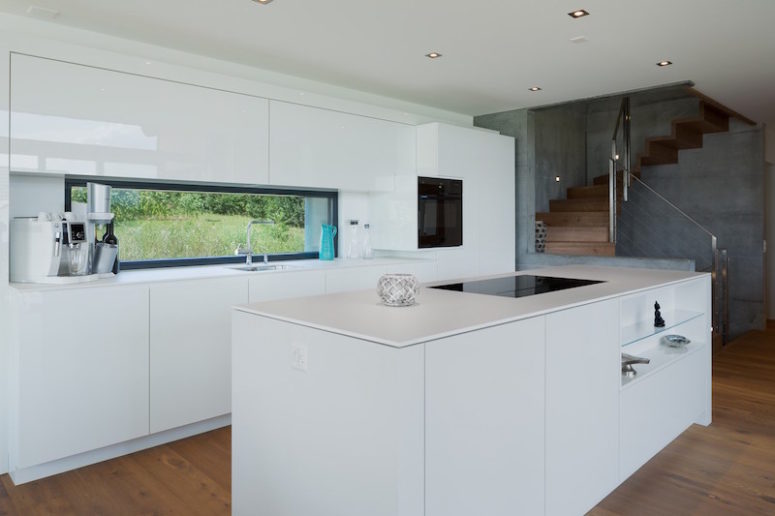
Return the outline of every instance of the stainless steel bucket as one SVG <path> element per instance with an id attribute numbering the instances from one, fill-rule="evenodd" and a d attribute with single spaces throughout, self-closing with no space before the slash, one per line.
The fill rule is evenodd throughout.
<path id="1" fill-rule="evenodd" d="M 95 248 L 93 268 L 93 272 L 99 274 L 112 272 L 113 265 L 118 253 L 119 246 L 114 244 L 109 244 L 100 242 L 100 243 L 95 244 Z"/>

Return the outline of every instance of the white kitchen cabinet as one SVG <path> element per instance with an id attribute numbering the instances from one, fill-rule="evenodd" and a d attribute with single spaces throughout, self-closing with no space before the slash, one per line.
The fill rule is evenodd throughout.
<path id="1" fill-rule="evenodd" d="M 14 172 L 50 173 L 148 179 L 258 184 L 268 184 L 268 100 L 260 98 L 158 79 L 23 55 L 11 55 L 11 165 Z"/>
<path id="2" fill-rule="evenodd" d="M 538 317 L 425 343 L 425 426 L 425 507 L 427 516 L 446 516 L 542 514 L 544 510 L 544 330 L 544 317 Z"/>
<path id="3" fill-rule="evenodd" d="M 248 277 L 237 277 L 163 284 L 150 286 L 150 426 L 153 433 L 226 414 L 231 411 L 231 307 L 248 302 Z"/>
<path id="4" fill-rule="evenodd" d="M 299 187 L 315 187 L 357 191 L 389 190 L 393 188 L 393 176 L 415 171 L 415 136 L 414 127 L 398 123 L 318 108 L 270 100 L 271 121 L 270 128 L 270 181 L 272 185 Z"/>
<path id="5" fill-rule="evenodd" d="M 492 151 L 494 138 L 509 139 L 491 130 L 434 122 L 417 126 L 417 171 L 420 176 L 468 177 L 475 174 L 493 160 Z M 511 156 L 513 166 L 514 155 Z"/>
<path id="6" fill-rule="evenodd" d="M 11 446 L 11 470 L 29 467 L 147 435 L 149 431 L 148 398 L 148 289 L 143 287 L 121 287 L 117 288 L 89 288 L 23 293 L 17 293 L 15 302 L 17 333 L 14 355 L 17 359 L 14 375 L 17 379 L 14 425 L 15 444 Z"/>
<path id="7" fill-rule="evenodd" d="M 309 271 L 292 271 L 280 273 L 261 274 L 251 275 L 249 282 L 249 303 L 287 298 L 321 295 L 325 293 L 325 272 L 321 270 L 313 270 Z"/>
<path id="8" fill-rule="evenodd" d="M 237 311 L 234 315 L 234 407 L 232 433 L 232 507 L 234 515 L 397 516 L 423 516 L 423 348 L 419 346 L 401 350 L 266 317 L 254 316 Z"/>
<path id="9" fill-rule="evenodd" d="M 583 515 L 618 485 L 620 356 L 619 351 L 619 300 L 608 300 L 546 315 L 546 515 Z"/>
<path id="10" fill-rule="evenodd" d="M 676 361 L 653 374 L 633 382 L 621 390 L 621 442 L 620 471 L 622 482 L 655 455 L 693 423 L 709 423 L 706 411 L 709 391 L 708 378 L 709 346 L 705 344 L 695 349 L 690 349 Z"/>

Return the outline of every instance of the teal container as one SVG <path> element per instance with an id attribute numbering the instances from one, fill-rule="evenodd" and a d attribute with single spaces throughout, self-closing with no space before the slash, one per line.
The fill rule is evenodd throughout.
<path id="1" fill-rule="evenodd" d="M 320 260 L 334 260 L 335 256 L 335 252 L 334 239 L 337 233 L 337 229 L 334 225 L 323 224 L 321 230 L 319 257 Z"/>

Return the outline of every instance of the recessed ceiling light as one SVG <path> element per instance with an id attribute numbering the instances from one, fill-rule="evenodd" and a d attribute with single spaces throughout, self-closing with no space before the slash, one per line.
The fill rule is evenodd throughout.
<path id="1" fill-rule="evenodd" d="M 587 16 L 591 13 L 583 9 L 579 9 L 568 13 L 568 15 L 575 19 L 576 19 Z"/>
<path id="2" fill-rule="evenodd" d="M 529 91 L 536 92 L 541 90 L 543 89 L 537 86 L 534 86 L 529 88 Z"/>
<path id="3" fill-rule="evenodd" d="M 668 66 L 674 64 L 670 61 L 668 60 L 662 60 L 657 63 L 656 62 L 657 66 L 662 67 Z"/>
<path id="4" fill-rule="evenodd" d="M 442 57 L 442 54 L 437 52 L 431 52 L 425 55 L 425 56 L 431 59 L 434 59 Z"/>
<path id="5" fill-rule="evenodd" d="M 274 0 L 252 0 L 256 3 L 263 4 L 267 4 L 272 2 Z"/>

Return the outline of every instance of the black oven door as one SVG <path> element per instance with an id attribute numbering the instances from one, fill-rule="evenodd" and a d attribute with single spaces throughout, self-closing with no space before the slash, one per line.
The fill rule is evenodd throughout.
<path id="1" fill-rule="evenodd" d="M 462 246 L 463 222 L 462 180 L 418 177 L 418 248 L 450 247 Z"/>

